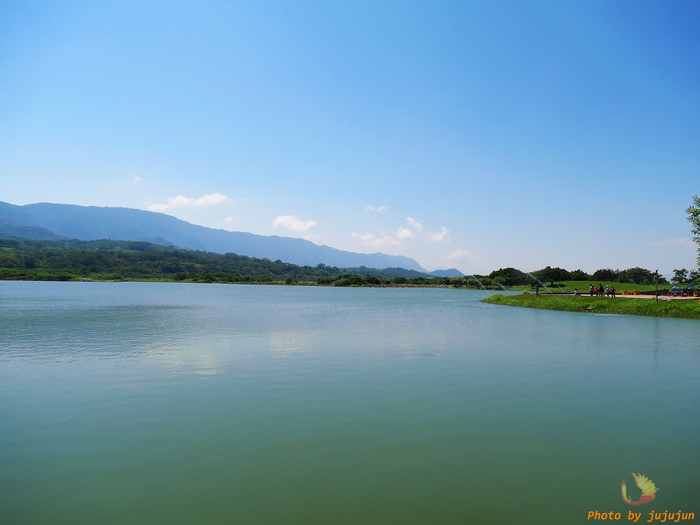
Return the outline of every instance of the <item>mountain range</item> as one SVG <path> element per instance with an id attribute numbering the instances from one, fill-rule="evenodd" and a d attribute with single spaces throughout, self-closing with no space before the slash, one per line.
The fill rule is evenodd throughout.
<path id="1" fill-rule="evenodd" d="M 232 253 L 302 265 L 315 266 L 319 264 L 348 268 L 363 266 L 371 268 L 401 268 L 431 274 L 411 258 L 380 253 L 365 254 L 340 250 L 323 245 L 318 245 L 304 239 L 276 236 L 266 236 L 243 232 L 234 232 L 195 225 L 165 214 L 128 208 L 84 206 L 48 203 L 40 203 L 21 206 L 0 202 L 0 235 L 38 239 L 58 240 L 63 239 L 95 240 L 102 239 L 142 241 L 179 248 L 220 253 Z M 433 274 L 443 276 L 463 275 L 456 270 L 440 270 Z"/>

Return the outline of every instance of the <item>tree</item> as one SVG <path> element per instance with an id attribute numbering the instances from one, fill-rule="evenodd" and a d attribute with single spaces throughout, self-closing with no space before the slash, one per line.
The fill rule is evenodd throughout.
<path id="1" fill-rule="evenodd" d="M 450 284 L 454 287 L 461 287 L 465 285 L 465 280 L 461 277 L 457 277 L 450 278 Z"/>
<path id="2" fill-rule="evenodd" d="M 677 284 L 685 283 L 686 282 L 688 277 L 688 273 L 686 269 L 684 268 L 682 269 L 674 269 L 674 276 L 671 280 L 672 283 Z"/>
<path id="3" fill-rule="evenodd" d="M 548 281 L 553 285 L 557 281 L 565 281 L 572 280 L 570 272 L 564 269 L 558 267 L 554 268 L 547 266 L 546 268 L 533 272 L 532 272 L 535 277 L 544 283 Z"/>
<path id="4" fill-rule="evenodd" d="M 686 211 L 688 214 L 687 220 L 688 219 L 692 226 L 691 231 L 694 235 L 693 239 L 698 245 L 698 256 L 697 261 L 700 266 L 700 197 L 696 194 L 693 198 L 693 204 Z"/>
<path id="5" fill-rule="evenodd" d="M 571 280 L 576 281 L 585 281 L 589 280 L 589 275 L 585 272 L 580 269 L 578 269 L 571 272 L 570 271 L 571 276 Z"/>
<path id="6" fill-rule="evenodd" d="M 620 276 L 622 272 L 618 270 L 606 269 L 600 269 L 595 271 L 591 277 L 593 281 L 607 281 L 611 282 L 620 281 Z"/>
<path id="7" fill-rule="evenodd" d="M 365 278 L 364 279 L 365 284 L 375 286 L 373 285 L 378 285 L 381 283 L 380 279 L 375 276 L 367 274 Z"/>
<path id="8" fill-rule="evenodd" d="M 488 277 L 493 279 L 499 276 L 505 278 L 505 283 L 502 283 L 507 286 L 522 285 L 527 284 L 528 280 L 527 275 L 523 272 L 515 268 L 510 267 L 508 268 L 502 268 L 498 270 L 492 272 Z"/>
<path id="9" fill-rule="evenodd" d="M 506 282 L 506 278 L 500 275 L 493 278 L 493 283 L 498 286 L 505 286 Z"/>
<path id="10" fill-rule="evenodd" d="M 620 282 L 627 282 L 637 284 L 653 284 L 655 279 L 655 273 L 643 268 L 637 267 L 633 267 L 635 268 L 630 268 L 623 271 L 620 277 Z"/>

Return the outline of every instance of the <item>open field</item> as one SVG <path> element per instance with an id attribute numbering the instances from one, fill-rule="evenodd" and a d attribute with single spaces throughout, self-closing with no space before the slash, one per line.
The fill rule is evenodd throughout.
<path id="1" fill-rule="evenodd" d="M 604 314 L 637 315 L 646 316 L 700 319 L 700 299 L 682 299 L 667 300 L 660 297 L 658 301 L 652 298 L 640 298 L 636 296 L 600 297 L 553 295 L 546 294 L 538 295 L 526 293 L 515 295 L 494 294 L 481 301 L 487 303 L 552 310 Z"/>

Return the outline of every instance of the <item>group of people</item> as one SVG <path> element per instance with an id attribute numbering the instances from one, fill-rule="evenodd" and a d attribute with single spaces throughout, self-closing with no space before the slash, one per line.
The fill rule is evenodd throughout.
<path id="1" fill-rule="evenodd" d="M 592 284 L 590 284 L 589 289 L 590 296 L 605 296 L 614 297 L 616 296 L 616 292 L 615 288 L 607 285 L 604 286 L 601 284 L 596 287 Z"/>

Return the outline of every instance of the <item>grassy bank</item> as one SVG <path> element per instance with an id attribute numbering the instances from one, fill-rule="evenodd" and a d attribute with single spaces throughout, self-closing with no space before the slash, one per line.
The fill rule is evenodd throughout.
<path id="1" fill-rule="evenodd" d="M 622 294 L 623 290 L 627 290 L 630 294 L 636 290 L 641 292 L 652 291 L 656 288 L 653 284 L 639 284 L 589 280 L 587 281 L 562 281 L 555 284 L 545 283 L 546 286 L 540 286 L 540 291 L 544 292 L 548 290 L 554 293 L 573 293 L 575 289 L 579 289 L 580 293 L 587 295 L 589 294 L 589 285 L 592 284 L 597 287 L 600 283 L 604 286 L 614 287 L 618 295 Z M 522 286 L 514 286 L 509 288 L 509 290 L 534 291 L 534 288 L 528 285 Z M 671 284 L 659 284 L 659 290 L 668 290 Z"/>
<path id="2" fill-rule="evenodd" d="M 663 300 L 647 299 L 619 297 L 615 298 L 604 297 L 535 295 L 527 293 L 526 294 L 512 295 L 495 294 L 483 299 L 482 302 L 495 304 L 564 311 L 609 314 L 634 315 L 696 319 L 700 319 L 700 300 Z"/>

